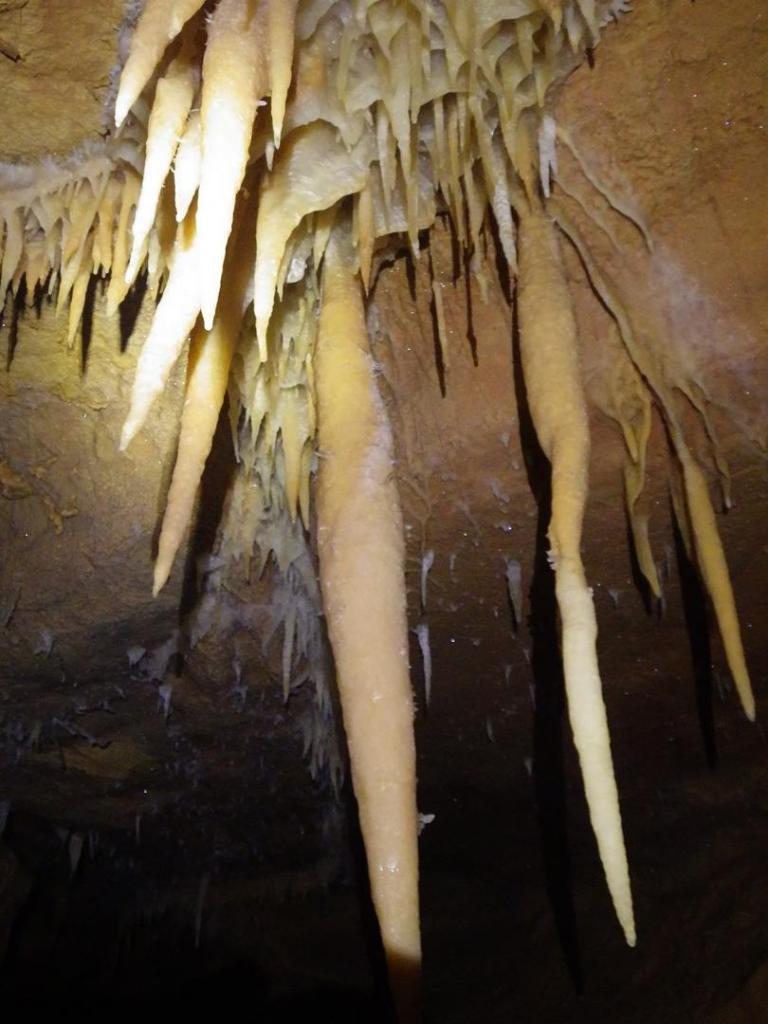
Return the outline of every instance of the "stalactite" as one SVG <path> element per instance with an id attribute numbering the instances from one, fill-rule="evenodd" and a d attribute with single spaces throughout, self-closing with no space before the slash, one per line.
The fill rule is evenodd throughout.
<path id="1" fill-rule="evenodd" d="M 752 722 L 755 717 L 755 703 L 744 655 L 741 635 L 730 578 L 705 479 L 685 440 L 670 385 L 660 368 L 657 355 L 646 351 L 638 341 L 629 316 L 614 284 L 607 272 L 597 265 L 579 231 L 560 207 L 554 204 L 557 221 L 577 248 L 593 286 L 616 321 L 622 341 L 629 357 L 648 384 L 657 400 L 667 424 L 674 455 L 682 468 L 685 515 L 680 514 L 677 519 L 689 522 L 696 558 L 706 587 L 713 604 L 727 659 L 746 716 Z"/>
<path id="2" fill-rule="evenodd" d="M 231 240 L 226 264 L 228 287 L 211 330 L 207 332 L 199 322 L 192 334 L 177 456 L 162 524 L 154 573 L 153 594 L 157 594 L 166 582 L 175 556 L 192 516 L 195 497 L 212 444 L 228 382 L 231 363 L 237 344 L 242 320 L 248 301 L 248 288 L 254 248 L 255 202 L 243 200 L 236 219 L 237 229 Z"/>
<path id="3" fill-rule="evenodd" d="M 586 582 L 580 552 L 583 518 L 588 488 L 589 434 L 586 407 L 580 377 L 575 319 L 554 226 L 544 210 L 521 205 L 519 235 L 520 256 L 518 292 L 521 355 L 529 408 L 539 441 L 552 467 L 552 507 L 548 534 L 562 628 L 562 653 L 569 716 L 579 757 L 591 819 L 611 895 L 628 944 L 635 945 L 635 929 L 626 856 L 596 650 L 597 624 L 591 593 Z"/>
<path id="4" fill-rule="evenodd" d="M 354 786 L 367 857 L 372 894 L 401 1021 L 418 1019 L 411 987 L 421 959 L 418 902 L 417 814 L 413 710 L 409 677 L 402 517 L 392 472 L 393 446 L 386 411 L 377 390 L 367 336 L 361 290 L 350 246 L 338 233 L 326 251 L 317 356 L 318 440 L 324 455 L 318 475 L 318 546 L 324 609 L 335 658 Z"/>

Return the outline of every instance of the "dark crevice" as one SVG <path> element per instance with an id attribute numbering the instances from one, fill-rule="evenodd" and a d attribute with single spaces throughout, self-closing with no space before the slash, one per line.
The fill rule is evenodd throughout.
<path id="1" fill-rule="evenodd" d="M 10 313 L 8 326 L 9 330 L 6 354 L 6 370 L 10 370 L 18 342 L 19 325 L 25 307 L 27 292 L 26 278 L 22 278 L 15 294 L 9 299 L 7 292 L 5 306 L 2 310 L 3 321 L 0 326 L 5 326 L 7 313 L 10 306 Z"/>
<path id="2" fill-rule="evenodd" d="M 179 610 L 179 626 L 182 631 L 189 615 L 200 597 L 198 565 L 200 557 L 213 552 L 225 502 L 237 465 L 232 440 L 227 399 L 221 409 L 210 452 L 201 481 L 196 516 L 187 548 Z M 183 668 L 183 661 L 180 655 L 176 671 L 181 672 Z"/>
<path id="3" fill-rule="evenodd" d="M 143 270 L 119 307 L 118 311 L 120 326 L 120 352 L 125 352 L 133 334 L 148 286 L 147 272 Z"/>
<path id="4" fill-rule="evenodd" d="M 81 332 L 81 371 L 84 375 L 87 369 L 93 333 L 93 322 L 96 291 L 99 279 L 92 273 L 88 282 L 80 326 Z"/>
<path id="5" fill-rule="evenodd" d="M 689 559 L 674 511 L 671 507 L 670 516 L 673 527 L 674 546 L 694 680 L 696 706 L 705 758 L 708 766 L 713 769 L 717 766 L 718 756 L 714 715 L 712 657 L 709 628 L 709 617 L 705 591 L 695 566 Z"/>

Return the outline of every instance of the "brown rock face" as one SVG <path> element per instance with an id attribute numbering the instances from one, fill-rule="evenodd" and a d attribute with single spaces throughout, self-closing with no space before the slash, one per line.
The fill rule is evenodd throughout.
<path id="1" fill-rule="evenodd" d="M 96 5 L 84 3 L 46 3 L 39 0 L 5 0 L 0 6 L 0 91 L 4 98 L 1 159 L 8 161 L 33 161 L 45 156 L 64 157 L 74 148 L 95 137 L 104 127 L 103 105 L 110 85 L 110 74 L 117 62 L 117 33 L 126 5 L 120 0 L 107 0 Z"/>
<path id="2" fill-rule="evenodd" d="M 425 701 L 422 650 L 412 637 L 421 811 L 435 816 L 420 840 L 427 1019 L 446 1024 L 474 1021 L 744 1022 L 764 1019 L 768 810 L 765 732 L 766 530 L 768 196 L 760 173 L 768 158 L 764 54 L 768 51 L 768 16 L 761 1 L 647 0 L 606 32 L 593 57 L 560 88 L 553 111 L 574 147 L 561 146 L 556 199 L 615 282 L 647 352 L 671 390 L 690 443 L 718 489 L 731 491 L 732 507 L 717 518 L 730 567 L 757 701 L 758 723 L 746 723 L 733 692 L 712 615 L 671 514 L 668 481 L 673 456 L 656 401 L 643 503 L 664 588 L 662 605 L 650 601 L 629 545 L 621 475 L 626 452 L 608 400 L 623 358 L 615 329 L 572 244 L 562 241 L 576 304 L 592 431 L 591 482 L 583 554 L 598 613 L 600 659 L 636 903 L 638 947 L 625 949 L 605 892 L 563 705 L 552 575 L 547 561 L 548 469 L 531 428 L 517 356 L 513 287 L 499 267 L 492 238 L 483 259 L 465 266 L 441 223 L 418 262 L 401 255 L 380 268 L 368 308 L 369 331 L 395 433 L 408 542 L 410 622 L 428 622 L 432 661 L 431 700 Z M 183 366 L 145 432 L 124 455 L 116 447 L 151 300 L 132 294 L 119 322 L 108 322 L 97 285 L 81 347 L 66 349 L 66 328 L 49 307 L 5 310 L 6 371 L 0 384 L 0 723 L 3 739 L 0 822 L 9 810 L 0 865 L 0 945 L 10 935 L 2 980 L 9 997 L 55 1008 L 132 1005 L 147 995 L 168 1008 L 225 1009 L 247 991 L 252 1006 L 290 1017 L 310 1009 L 323 1020 L 375 1020 L 377 968 L 362 942 L 368 923 L 347 792 L 338 801 L 302 762 L 302 742 L 318 728 L 309 685 L 281 701 L 279 643 L 264 644 L 258 629 L 271 599 L 270 578 L 233 580 L 224 616 L 189 653 L 190 610 L 204 591 L 210 553 L 234 466 L 228 427 L 223 418 L 186 559 L 159 600 L 150 599 L 153 546 L 174 453 Z M 0 157 L 16 161 L 63 154 L 98 134 L 123 4 L 0 3 Z M 444 279 L 447 359 L 437 336 L 427 259 Z M 610 204 L 640 214 L 654 244 L 650 253 L 640 232 Z"/>

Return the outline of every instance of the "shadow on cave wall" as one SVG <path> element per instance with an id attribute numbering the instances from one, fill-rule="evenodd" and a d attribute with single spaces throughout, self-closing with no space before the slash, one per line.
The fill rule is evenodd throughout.
<path id="1" fill-rule="evenodd" d="M 225 398 L 219 417 L 210 453 L 201 480 L 197 510 L 186 553 L 182 590 L 179 611 L 179 624 L 182 629 L 185 621 L 200 596 L 199 559 L 213 552 L 226 499 L 237 468 L 237 464 L 231 434 L 228 399 Z"/>
<path id="2" fill-rule="evenodd" d="M 689 557 L 670 501 L 670 520 L 673 526 L 673 538 L 694 683 L 696 706 L 704 754 L 708 768 L 713 769 L 717 766 L 718 758 L 714 715 L 712 654 L 710 639 L 710 625 L 705 591 L 695 566 Z"/>

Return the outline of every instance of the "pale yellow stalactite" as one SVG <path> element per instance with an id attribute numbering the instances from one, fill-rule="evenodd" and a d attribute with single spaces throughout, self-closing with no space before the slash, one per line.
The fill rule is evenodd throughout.
<path id="1" fill-rule="evenodd" d="M 203 5 L 206 0 L 147 0 L 133 35 L 129 54 L 122 72 L 115 107 L 115 120 L 117 127 L 121 125 L 156 69 L 168 44 L 177 36 L 185 24 Z"/>
<path id="2" fill-rule="evenodd" d="M 652 411 L 650 394 L 638 371 L 623 347 L 619 347 L 616 352 L 613 377 L 603 397 L 604 410 L 620 425 L 626 448 L 626 456 L 623 471 L 625 504 L 638 566 L 654 597 L 658 600 L 662 597 L 661 584 L 650 544 L 648 514 L 639 504 L 645 485 L 647 450 L 652 424 Z M 616 325 L 612 322 L 613 338 L 620 346 L 621 342 Z"/>
<path id="3" fill-rule="evenodd" d="M 196 494 L 211 447 L 228 383 L 230 368 L 243 316 L 249 300 L 249 289 L 254 250 L 255 201 L 248 204 L 241 201 L 236 217 L 237 229 L 231 240 L 225 264 L 228 287 L 222 298 L 213 328 L 208 333 L 199 321 L 191 337 L 184 404 L 182 412 L 178 449 L 161 530 L 154 573 L 153 594 L 157 594 L 166 582 L 177 552 L 192 516 Z"/>
<path id="4" fill-rule="evenodd" d="M 279 148 L 281 140 L 287 97 L 292 77 L 295 22 L 296 9 L 298 0 L 270 0 L 268 13 L 269 33 L 269 53 L 270 57 L 269 74 L 271 105 L 271 114 L 275 147 Z"/>
<path id="5" fill-rule="evenodd" d="M 639 510 L 637 504 L 644 485 L 644 454 L 642 462 L 626 461 L 623 472 L 626 504 L 633 544 L 638 566 L 654 597 L 658 600 L 662 597 L 661 585 L 650 542 L 649 531 L 649 519 L 647 513 Z"/>
<path id="6" fill-rule="evenodd" d="M 24 223 L 22 211 L 17 209 L 8 209 L 0 211 L 5 229 L 5 236 L 3 241 L 3 228 L 2 221 L 0 221 L 0 240 L 5 242 L 2 251 L 2 272 L 0 276 L 0 302 L 4 302 L 7 289 L 13 278 L 22 256 L 24 233 Z"/>
<path id="7" fill-rule="evenodd" d="M 507 179 L 506 163 L 497 138 L 493 140 L 486 124 L 479 98 L 469 99 L 478 144 L 487 195 L 496 221 L 499 239 L 509 271 L 514 274 L 516 267 L 516 251 L 514 227 L 511 210 L 511 202 Z"/>
<path id="8" fill-rule="evenodd" d="M 172 63 L 166 74 L 158 81 L 147 131 L 146 154 L 142 185 L 132 229 L 132 247 L 126 277 L 130 283 L 134 281 L 144 260 L 147 239 L 156 219 L 161 191 L 169 171 L 192 104 L 198 76 L 193 62 L 194 56 L 188 44 Z"/>
<path id="9" fill-rule="evenodd" d="M 266 17 L 268 0 L 220 0 L 210 22 L 203 66 L 201 119 L 202 155 L 197 214 L 197 228 L 200 239 L 199 282 L 203 320 L 207 329 L 212 327 L 219 294 L 227 241 L 231 230 L 236 197 L 245 173 L 254 121 L 259 103 L 269 89 L 269 61 Z"/>
<path id="10" fill-rule="evenodd" d="M 33 295 L 37 288 L 42 286 L 49 271 L 49 266 L 46 254 L 44 240 L 38 239 L 28 243 L 23 274 L 26 280 L 28 292 Z"/>
<path id="11" fill-rule="evenodd" d="M 74 283 L 71 295 L 68 321 L 67 342 L 69 348 L 73 345 L 82 316 L 86 301 L 88 286 L 91 278 L 92 270 L 90 254 L 84 252 L 80 269 Z"/>
<path id="12" fill-rule="evenodd" d="M 370 278 L 375 240 L 375 222 L 373 204 L 370 186 L 366 185 L 358 195 L 355 209 L 357 234 L 357 246 L 361 277 L 366 294 L 370 286 Z"/>
<path id="13" fill-rule="evenodd" d="M 140 354 L 133 383 L 130 409 L 122 430 L 120 448 L 124 450 L 143 424 L 153 403 L 162 391 L 173 367 L 181 352 L 198 316 L 200 306 L 197 287 L 198 257 L 198 237 L 195 229 L 193 208 L 178 233 L 168 280 Z"/>
<path id="14" fill-rule="evenodd" d="M 112 242 L 115 223 L 115 211 L 121 191 L 121 182 L 111 175 L 98 210 L 93 247 L 93 255 L 94 273 L 108 274 L 112 264 Z"/>
<path id="15" fill-rule="evenodd" d="M 707 590 L 713 603 L 729 667 L 745 714 L 750 721 L 755 721 L 755 703 L 745 657 L 733 591 L 706 479 L 700 467 L 692 456 L 679 431 L 675 428 L 673 434 L 676 453 L 682 465 L 684 489 L 688 514 L 690 519 L 696 556 Z"/>
<path id="16" fill-rule="evenodd" d="M 71 207 L 71 221 L 65 228 L 61 259 L 61 273 L 56 308 L 57 315 L 61 311 L 65 303 L 69 298 L 76 281 L 86 267 L 92 267 L 92 238 L 91 229 L 107 185 L 107 178 L 102 178 L 93 184 L 89 181 L 83 181 Z"/>
<path id="17" fill-rule="evenodd" d="M 558 31 L 561 25 L 563 16 L 561 0 L 539 0 L 540 4 L 551 18 L 555 30 Z"/>
<path id="18" fill-rule="evenodd" d="M 202 135 L 200 114 L 199 110 L 193 110 L 190 114 L 179 143 L 174 162 L 174 189 L 176 222 L 183 222 L 199 186 L 202 155 Z"/>
<path id="19" fill-rule="evenodd" d="M 414 986 L 420 960 L 416 786 L 412 696 L 409 675 L 405 587 L 403 526 L 394 474 L 392 440 L 386 412 L 376 386 L 363 309 L 361 287 L 348 250 L 341 253 L 338 239 L 332 239 L 325 256 L 322 305 L 316 361 L 320 463 L 317 487 L 318 544 L 323 602 L 336 668 L 372 894 L 401 1022 L 417 1020 Z"/>
<path id="20" fill-rule="evenodd" d="M 594 607 L 581 560 L 580 547 L 588 483 L 589 428 L 579 366 L 575 319 L 553 224 L 543 209 L 520 204 L 518 302 L 521 356 L 529 408 L 538 439 L 552 466 L 552 504 L 549 537 L 562 630 L 562 654 L 569 715 L 581 769 L 590 816 L 613 904 L 629 945 L 635 945 L 635 929 L 628 869 L 606 715 L 596 653 L 597 626 Z"/>
<path id="21" fill-rule="evenodd" d="M 123 186 L 121 205 L 115 232 L 111 263 L 111 275 L 107 293 L 107 317 L 113 317 L 130 288 L 125 273 L 128 257 L 128 235 L 131 218 L 140 191 L 141 181 L 137 175 L 127 172 Z"/>

